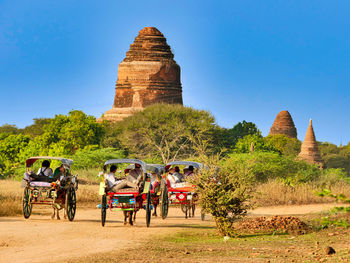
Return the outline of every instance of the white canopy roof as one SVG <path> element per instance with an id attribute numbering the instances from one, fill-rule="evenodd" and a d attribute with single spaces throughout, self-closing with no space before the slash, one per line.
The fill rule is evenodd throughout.
<path id="1" fill-rule="evenodd" d="M 181 165 L 192 166 L 197 169 L 202 169 L 207 167 L 203 164 L 198 162 L 190 161 L 172 161 L 174 162 L 170 162 L 166 165 L 168 166 L 177 165 Z"/>
<path id="2" fill-rule="evenodd" d="M 143 171 L 146 172 L 146 163 L 140 160 L 136 159 L 110 159 L 112 160 L 108 160 L 104 163 L 105 167 L 106 165 L 115 164 L 127 163 L 132 164 L 137 164 L 141 165 Z"/>

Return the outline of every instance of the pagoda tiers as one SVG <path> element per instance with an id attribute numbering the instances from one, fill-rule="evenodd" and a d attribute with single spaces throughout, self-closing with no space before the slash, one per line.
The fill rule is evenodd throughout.
<path id="1" fill-rule="evenodd" d="M 118 72 L 118 76 L 115 89 L 115 97 L 112 109 L 106 111 L 101 120 L 120 121 L 138 111 L 142 110 L 146 107 L 155 103 L 182 104 L 182 88 L 180 78 L 180 68 L 174 59 L 174 56 L 163 34 L 156 27 L 146 27 L 139 31 L 138 35 L 130 46 L 125 58 L 119 65 Z"/>

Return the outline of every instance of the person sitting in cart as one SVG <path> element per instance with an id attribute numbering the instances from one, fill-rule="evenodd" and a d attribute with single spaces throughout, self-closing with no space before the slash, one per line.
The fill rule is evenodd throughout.
<path id="1" fill-rule="evenodd" d="M 50 182 L 54 181 L 53 176 L 52 178 L 53 173 L 52 169 L 50 167 L 50 163 L 48 160 L 44 160 L 42 163 L 42 167 L 40 168 L 39 169 L 37 174 L 34 173 L 30 174 L 30 176 L 33 180 L 32 181 Z"/>
<path id="2" fill-rule="evenodd" d="M 115 165 L 111 165 L 110 170 L 106 177 L 106 180 L 108 184 L 109 189 L 113 192 L 118 192 L 118 190 L 120 190 L 124 188 L 131 188 L 137 190 L 137 192 L 139 188 L 137 183 L 130 182 L 130 179 L 128 180 L 130 173 L 129 174 L 126 178 L 127 179 L 120 180 L 116 179 L 115 176 L 115 172 L 117 171 L 117 167 Z M 127 170 L 126 173 L 128 172 Z"/>
<path id="3" fill-rule="evenodd" d="M 70 173 L 69 169 L 63 164 L 61 164 L 57 169 L 56 167 L 54 174 L 53 173 L 53 178 L 54 180 L 59 182 L 61 186 L 63 186 L 67 183 L 68 177 L 68 176 Z"/>
<path id="4" fill-rule="evenodd" d="M 154 189 L 154 192 L 158 192 L 158 191 L 160 187 L 160 179 L 158 174 L 156 173 L 158 172 L 153 171 L 150 176 L 150 182 L 152 186 L 152 189 Z"/>
<path id="5" fill-rule="evenodd" d="M 135 168 L 130 170 L 128 177 L 127 175 L 127 180 L 130 182 L 138 185 L 140 182 L 142 178 L 142 174 L 141 165 L 137 163 L 135 163 Z"/>
<path id="6" fill-rule="evenodd" d="M 184 177 L 187 178 L 185 177 L 190 177 L 194 175 L 194 167 L 191 165 L 189 165 L 187 169 L 186 167 L 184 170 Z M 186 173 L 185 171 L 186 168 Z"/>
<path id="7" fill-rule="evenodd" d="M 167 178 L 169 181 L 171 186 L 173 186 L 178 183 L 181 183 L 180 177 L 179 179 L 175 174 L 175 168 L 171 168 L 169 171 Z"/>
<path id="8" fill-rule="evenodd" d="M 175 171 L 173 174 L 174 177 L 175 175 L 178 179 L 178 181 L 183 182 L 184 180 L 184 175 L 180 173 L 180 168 L 177 166 L 176 165 L 174 169 Z"/>

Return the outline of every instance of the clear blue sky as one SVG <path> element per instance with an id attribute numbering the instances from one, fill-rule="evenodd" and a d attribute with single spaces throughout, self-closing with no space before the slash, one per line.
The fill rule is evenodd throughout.
<path id="1" fill-rule="evenodd" d="M 175 55 L 175 59 L 181 67 L 184 105 L 211 111 L 221 126 L 230 127 L 242 120 L 253 121 L 267 135 L 277 113 L 282 110 L 289 110 L 297 127 L 299 139 L 303 140 L 309 118 L 313 119 L 317 140 L 345 144 L 350 141 L 350 18 L 350 1 L 321 1 L 250 0 L 234 1 L 179 1 L 116 1 L 32 0 L 28 1 L 0 0 L 0 125 L 7 123 L 23 127 L 32 123 L 32 119 L 38 117 L 52 117 L 56 114 L 65 114 L 72 109 L 78 109 L 98 117 L 112 106 L 118 65 L 141 28 L 154 25 L 164 34 Z"/>

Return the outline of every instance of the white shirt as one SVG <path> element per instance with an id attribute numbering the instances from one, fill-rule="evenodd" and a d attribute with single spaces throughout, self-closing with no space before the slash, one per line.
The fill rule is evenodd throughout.
<path id="1" fill-rule="evenodd" d="M 46 168 L 48 167 L 43 167 L 39 168 L 37 175 L 38 173 L 38 176 L 41 172 L 41 170 L 43 175 L 44 173 L 44 175 L 49 177 L 53 175 L 53 171 L 50 167 Z"/>
<path id="2" fill-rule="evenodd" d="M 168 174 L 167 178 L 169 181 L 171 186 L 173 187 L 174 184 L 175 186 L 175 184 L 180 182 L 178 178 L 172 174 Z"/>
<path id="3" fill-rule="evenodd" d="M 122 182 L 124 180 L 116 180 L 115 175 L 115 174 L 111 172 L 107 174 L 105 178 L 107 180 L 109 188 L 112 188 L 113 186 L 118 184 Z"/>

